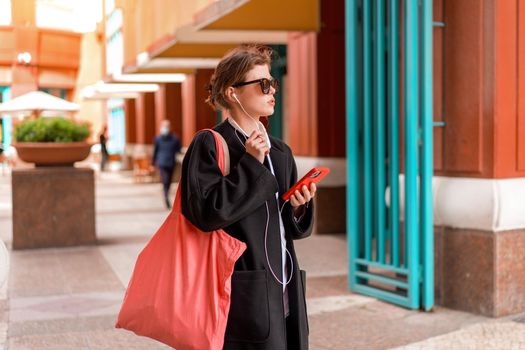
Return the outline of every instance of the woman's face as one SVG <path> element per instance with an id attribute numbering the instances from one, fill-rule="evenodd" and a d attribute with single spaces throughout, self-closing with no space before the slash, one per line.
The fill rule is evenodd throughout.
<path id="1" fill-rule="evenodd" d="M 245 110 L 253 117 L 268 116 L 272 115 L 274 112 L 275 98 L 274 99 L 275 89 L 271 86 L 268 94 L 263 94 L 260 83 L 255 83 L 238 87 L 235 88 L 235 93 Z M 250 81 L 263 78 L 272 79 L 267 65 L 256 65 L 247 73 L 244 81 Z M 238 103 L 234 102 L 236 107 L 242 111 Z"/>

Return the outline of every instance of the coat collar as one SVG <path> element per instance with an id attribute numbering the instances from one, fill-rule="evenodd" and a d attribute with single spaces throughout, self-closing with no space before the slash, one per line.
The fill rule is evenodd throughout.
<path id="1" fill-rule="evenodd" d="M 228 145 L 232 160 L 237 160 L 244 154 L 245 148 L 241 141 L 243 142 L 247 139 L 241 131 L 237 131 L 234 126 L 230 124 L 231 123 L 226 120 L 213 128 L 223 136 Z M 282 194 L 287 190 L 286 180 L 289 175 L 287 169 L 286 154 L 283 148 L 277 140 L 270 136 L 271 143 L 270 154 L 275 174 L 279 187 L 279 193 Z"/>

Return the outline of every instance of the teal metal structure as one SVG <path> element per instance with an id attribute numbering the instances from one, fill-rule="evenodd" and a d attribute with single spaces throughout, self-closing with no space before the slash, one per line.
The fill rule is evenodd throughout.
<path id="1" fill-rule="evenodd" d="M 2 125 L 1 132 L 1 141 L 3 145 L 4 150 L 8 150 L 12 142 L 13 133 L 12 126 L 12 119 L 9 114 L 5 114 L 0 116 L 1 124 Z M 11 98 L 11 91 L 10 87 L 4 86 L 0 86 L 0 102 L 8 102 Z"/>
<path id="2" fill-rule="evenodd" d="M 432 145 L 432 0 L 345 0 L 346 90 L 347 114 L 347 220 L 349 263 L 349 285 L 351 290 L 409 308 L 431 310 L 434 304 L 432 179 L 433 174 Z M 400 149 L 404 152 L 401 160 Z"/>

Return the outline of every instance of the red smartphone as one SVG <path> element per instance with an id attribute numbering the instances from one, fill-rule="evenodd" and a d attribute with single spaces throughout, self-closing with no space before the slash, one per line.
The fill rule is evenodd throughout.
<path id="1" fill-rule="evenodd" d="M 312 169 L 285 193 L 284 193 L 282 197 L 285 201 L 290 199 L 291 195 L 297 190 L 301 189 L 304 184 L 309 188 L 311 183 L 317 183 L 325 177 L 330 171 L 330 169 L 326 167 L 316 167 Z"/>

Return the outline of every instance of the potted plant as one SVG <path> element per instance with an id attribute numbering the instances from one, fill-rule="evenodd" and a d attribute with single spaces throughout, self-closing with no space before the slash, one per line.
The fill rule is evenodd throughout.
<path id="1" fill-rule="evenodd" d="M 16 126 L 14 135 L 16 141 L 13 145 L 16 149 L 20 159 L 26 162 L 35 163 L 36 166 L 72 166 L 75 162 L 83 160 L 88 156 L 92 145 L 86 141 L 90 134 L 90 127 L 88 123 L 80 123 L 61 117 L 57 117 L 43 118 L 39 118 L 26 120 Z"/>

